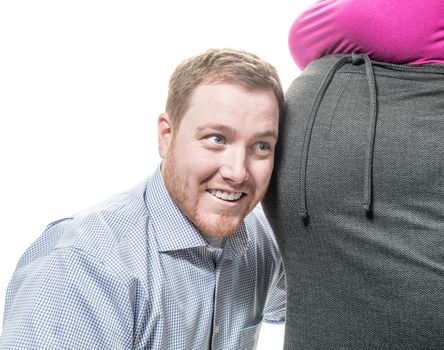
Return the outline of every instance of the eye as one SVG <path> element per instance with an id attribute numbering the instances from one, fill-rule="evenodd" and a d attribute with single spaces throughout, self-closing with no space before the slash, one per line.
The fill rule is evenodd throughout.
<path id="1" fill-rule="evenodd" d="M 223 144 L 225 141 L 224 137 L 220 135 L 212 135 L 206 138 L 208 139 L 208 140 L 215 144 Z"/>
<path id="2" fill-rule="evenodd" d="M 271 148 L 269 144 L 264 142 L 259 142 L 255 144 L 256 151 L 257 150 L 261 152 L 265 152 L 270 150 Z"/>

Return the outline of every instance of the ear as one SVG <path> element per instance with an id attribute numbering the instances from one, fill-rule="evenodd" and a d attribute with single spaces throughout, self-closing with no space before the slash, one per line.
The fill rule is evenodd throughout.
<path id="1" fill-rule="evenodd" d="M 168 114 L 163 112 L 158 118 L 158 149 L 160 157 L 163 159 L 165 158 L 167 154 L 173 138 L 173 128 L 172 123 Z"/>

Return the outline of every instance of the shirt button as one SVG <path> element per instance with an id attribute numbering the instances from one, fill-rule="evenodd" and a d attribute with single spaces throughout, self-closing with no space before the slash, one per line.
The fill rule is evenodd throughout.
<path id="1" fill-rule="evenodd" d="M 220 326 L 216 325 L 214 327 L 214 334 L 216 334 L 220 333 Z"/>

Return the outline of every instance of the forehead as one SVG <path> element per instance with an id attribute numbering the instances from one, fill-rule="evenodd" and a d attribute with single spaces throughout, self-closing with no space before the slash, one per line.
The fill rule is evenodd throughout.
<path id="1" fill-rule="evenodd" d="M 183 121 L 189 124 L 191 123 L 198 127 L 203 123 L 230 125 L 231 128 L 240 128 L 244 127 L 255 128 L 277 128 L 279 113 L 279 109 L 277 100 L 272 90 L 253 89 L 249 89 L 239 85 L 227 83 L 218 83 L 216 84 L 200 84 L 194 91 L 191 97 L 189 107 L 184 116 Z"/>

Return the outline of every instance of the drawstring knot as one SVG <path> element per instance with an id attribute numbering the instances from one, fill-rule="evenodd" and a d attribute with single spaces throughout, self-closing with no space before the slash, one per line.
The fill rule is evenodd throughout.
<path id="1" fill-rule="evenodd" d="M 353 52 L 351 55 L 351 63 L 354 65 L 358 65 L 364 62 L 365 62 L 364 55 L 365 57 L 365 55 Z"/>

